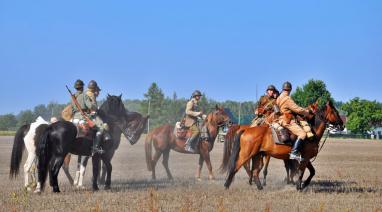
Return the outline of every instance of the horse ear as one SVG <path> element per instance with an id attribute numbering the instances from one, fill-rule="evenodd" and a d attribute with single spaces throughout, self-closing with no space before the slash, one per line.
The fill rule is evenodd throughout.
<path id="1" fill-rule="evenodd" d="M 120 100 L 122 98 L 122 94 L 120 94 L 119 97 Z"/>
<path id="2" fill-rule="evenodd" d="M 216 103 L 215 108 L 217 110 L 219 110 L 219 107 Z"/>
<path id="3" fill-rule="evenodd" d="M 111 96 L 108 92 L 107 94 L 107 98 L 110 98 Z"/>

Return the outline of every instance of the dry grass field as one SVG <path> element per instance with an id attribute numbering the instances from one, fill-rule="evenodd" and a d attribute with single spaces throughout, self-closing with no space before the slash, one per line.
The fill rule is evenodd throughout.
<path id="1" fill-rule="evenodd" d="M 361 140 L 329 140 L 317 159 L 314 163 L 316 170 L 316 175 L 313 179 L 312 185 L 302 192 L 297 192 L 293 186 L 287 185 L 283 182 L 285 174 L 282 162 L 272 158 L 269 169 L 268 184 L 263 191 L 258 191 L 255 186 L 249 186 L 245 172 L 241 170 L 229 190 L 225 190 L 223 186 L 225 176 L 217 172 L 222 156 L 222 150 L 223 144 L 217 143 L 212 152 L 212 160 L 217 180 L 213 181 L 207 180 L 207 171 L 204 166 L 202 181 L 197 181 L 193 178 L 197 165 L 198 155 L 187 155 L 170 152 L 170 168 L 175 179 L 174 181 L 167 181 L 165 172 L 160 162 L 157 167 L 157 181 L 151 181 L 151 173 L 146 170 L 144 151 L 143 138 L 135 145 L 131 146 L 124 139 L 113 160 L 112 190 L 106 191 L 92 192 L 90 188 L 91 170 L 90 162 L 86 173 L 85 184 L 89 189 L 78 190 L 70 186 L 63 173 L 60 173 L 61 194 L 53 194 L 49 185 L 43 194 L 37 195 L 25 192 L 22 188 L 23 184 L 23 175 L 12 181 L 8 179 L 10 157 L 13 137 L 0 137 L 0 211 L 168 211 L 382 211 L 382 142 Z M 74 176 L 75 160 L 71 161 L 71 172 Z"/>

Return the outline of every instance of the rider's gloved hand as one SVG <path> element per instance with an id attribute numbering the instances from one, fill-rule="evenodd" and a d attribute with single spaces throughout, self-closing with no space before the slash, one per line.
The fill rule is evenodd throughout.
<path id="1" fill-rule="evenodd" d="M 202 117 L 203 120 L 207 118 L 207 115 L 203 114 Z"/>

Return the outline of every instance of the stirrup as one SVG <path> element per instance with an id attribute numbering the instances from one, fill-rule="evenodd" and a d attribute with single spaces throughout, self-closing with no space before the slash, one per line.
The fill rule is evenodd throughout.
<path id="1" fill-rule="evenodd" d="M 92 150 L 92 156 L 94 156 L 96 154 L 104 154 L 105 151 L 101 148 L 99 147 L 93 147 Z"/>
<path id="2" fill-rule="evenodd" d="M 195 153 L 195 150 L 190 146 L 186 145 L 185 148 L 185 150 L 191 153 Z"/>
<path id="3" fill-rule="evenodd" d="M 304 158 L 301 158 L 303 157 L 299 154 L 290 153 L 290 155 L 289 159 L 294 160 L 298 160 L 296 161 L 300 162 L 304 160 Z"/>

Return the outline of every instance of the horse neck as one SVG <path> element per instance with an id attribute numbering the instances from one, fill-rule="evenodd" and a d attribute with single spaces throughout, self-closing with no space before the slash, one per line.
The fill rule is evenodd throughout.
<path id="1" fill-rule="evenodd" d="M 214 141 L 218 133 L 218 129 L 219 127 L 215 121 L 214 122 L 212 113 L 208 115 L 206 124 L 207 126 L 208 132 L 209 130 L 210 137 L 214 143 Z"/>
<path id="2" fill-rule="evenodd" d="M 315 119 L 315 122 L 313 128 L 316 133 L 317 139 L 319 141 L 320 141 L 326 129 L 326 122 L 322 117 L 318 117 L 318 115 Z"/>

